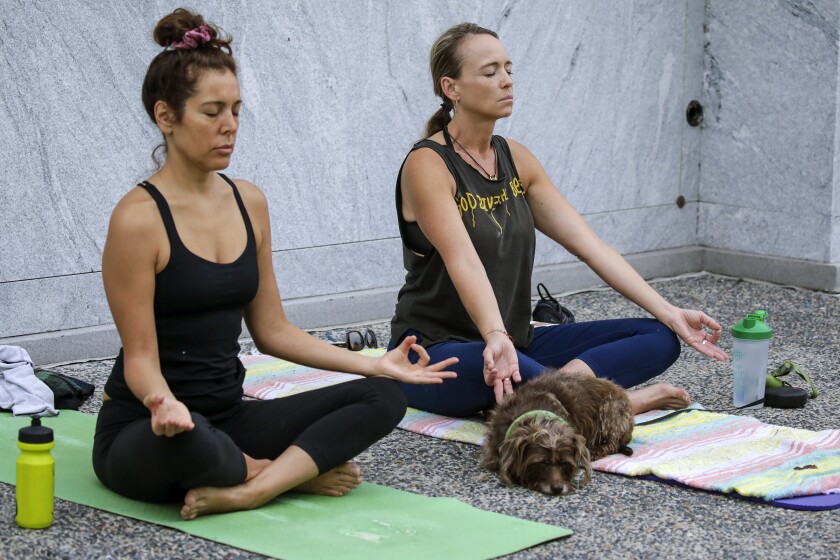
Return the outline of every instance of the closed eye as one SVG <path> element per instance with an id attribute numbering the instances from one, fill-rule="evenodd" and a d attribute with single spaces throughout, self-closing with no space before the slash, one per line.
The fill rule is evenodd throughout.
<path id="1" fill-rule="evenodd" d="M 485 77 L 491 77 L 495 76 L 497 72 L 496 71 L 492 71 L 494 72 L 484 74 Z M 507 70 L 506 72 L 508 76 L 513 76 L 513 72 L 511 70 Z"/>

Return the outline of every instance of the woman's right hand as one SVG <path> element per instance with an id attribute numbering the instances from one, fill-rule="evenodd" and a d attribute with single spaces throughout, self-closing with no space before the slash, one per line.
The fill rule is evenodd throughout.
<path id="1" fill-rule="evenodd" d="M 521 382 L 521 377 L 519 371 L 518 355 L 514 346 L 506 334 L 500 331 L 492 331 L 485 336 L 486 347 L 483 353 L 484 363 L 483 373 L 487 386 L 493 386 L 496 402 L 500 404 L 505 394 L 513 394 L 513 382 Z"/>
<path id="2" fill-rule="evenodd" d="M 458 358 L 452 357 L 430 365 L 430 357 L 425 349 L 420 345 L 416 343 L 417 337 L 413 335 L 406 337 L 399 345 L 377 360 L 384 376 L 404 383 L 419 384 L 429 384 L 442 383 L 444 379 L 457 377 L 457 373 L 450 371 L 445 371 L 446 368 L 458 362 Z M 408 360 L 408 353 L 412 350 L 418 354 L 419 358 L 417 362 L 413 364 Z"/>
<path id="3" fill-rule="evenodd" d="M 144 398 L 143 403 L 151 412 L 152 431 L 155 435 L 162 436 L 171 437 L 179 433 L 192 430 L 194 427 L 190 412 L 184 404 L 173 397 L 157 394 L 153 394 Z"/>

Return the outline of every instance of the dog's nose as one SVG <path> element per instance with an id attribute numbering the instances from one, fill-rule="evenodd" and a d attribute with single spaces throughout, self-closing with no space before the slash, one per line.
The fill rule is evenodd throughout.
<path id="1" fill-rule="evenodd" d="M 553 495 L 561 495 L 565 493 L 565 484 L 561 483 L 560 484 L 556 484 L 551 486 L 551 491 Z"/>

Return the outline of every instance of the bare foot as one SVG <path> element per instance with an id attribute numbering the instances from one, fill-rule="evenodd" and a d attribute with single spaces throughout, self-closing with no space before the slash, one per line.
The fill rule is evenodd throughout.
<path id="1" fill-rule="evenodd" d="M 345 494 L 359 486 L 362 480 L 361 472 L 359 468 L 356 464 L 347 462 L 339 466 L 297 486 L 293 491 L 297 492 L 337 497 Z"/>
<path id="2" fill-rule="evenodd" d="M 207 487 L 191 489 L 187 493 L 184 500 L 184 505 L 181 509 L 181 517 L 185 520 L 190 520 L 204 514 L 246 510 L 258 507 L 267 500 L 260 501 L 251 495 L 244 483 L 233 487 Z"/>
<path id="3" fill-rule="evenodd" d="M 596 376 L 592 369 L 586 363 L 579 359 L 575 358 L 562 367 L 560 370 L 569 373 L 577 374 L 592 377 L 596 377 Z"/>
<path id="4" fill-rule="evenodd" d="M 289 473 L 284 468 L 275 469 L 273 473 L 265 469 L 274 462 L 266 460 L 256 460 L 246 456 L 246 462 L 248 466 L 248 480 L 242 484 L 229 487 L 206 487 L 190 489 L 187 493 L 180 513 L 183 519 L 187 521 L 206 514 L 255 509 L 290 488 L 281 483 L 266 481 L 278 473 Z M 292 491 L 331 496 L 342 496 L 360 485 L 362 478 L 359 467 L 352 463 L 344 463 L 338 467 L 294 487 Z M 306 455 L 311 467 L 317 472 L 316 466 Z M 297 475 L 299 480 L 311 475 Z M 265 476 L 257 477 L 260 473 Z"/>
<path id="5" fill-rule="evenodd" d="M 247 470 L 246 481 L 249 481 L 255 477 L 265 468 L 273 462 L 268 459 L 255 459 L 245 454 L 243 454 L 245 458 Z"/>
<path id="6" fill-rule="evenodd" d="M 568 365 L 558 370 L 568 375 L 583 377 L 586 378 L 594 378 L 597 376 L 590 370 L 584 370 L 578 369 L 576 370 L 568 369 Z"/>
<path id="7" fill-rule="evenodd" d="M 689 395 L 684 389 L 672 386 L 671 384 L 660 383 L 628 392 L 634 414 L 639 414 L 650 410 L 659 409 L 677 409 L 684 408 L 691 404 L 692 400 Z"/>
<path id="8" fill-rule="evenodd" d="M 181 513 L 183 519 L 188 520 L 204 514 L 228 511 L 237 511 L 257 507 L 262 504 L 258 499 L 254 498 L 244 483 L 236 486 L 220 488 L 212 487 L 197 488 L 189 490 L 185 498 Z M 244 453 L 247 468 L 246 483 L 250 481 L 273 462 L 267 459 L 255 459 Z"/>

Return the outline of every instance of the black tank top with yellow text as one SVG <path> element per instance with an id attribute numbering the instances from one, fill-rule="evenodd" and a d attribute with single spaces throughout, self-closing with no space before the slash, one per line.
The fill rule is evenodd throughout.
<path id="1" fill-rule="evenodd" d="M 532 215 L 508 145 L 503 137 L 493 135 L 491 142 L 498 155 L 498 180 L 489 180 L 455 153 L 448 131 L 444 130 L 447 146 L 427 139 L 415 144 L 411 151 L 423 148 L 433 149 L 445 162 L 456 183 L 455 203 L 474 247 L 490 281 L 507 331 L 513 336 L 515 347 L 524 348 L 530 344 L 533 334 L 530 322 L 531 281 L 535 247 L 535 229 Z M 395 313 L 391 323 L 392 338 L 396 343 L 410 328 L 421 333 L 423 347 L 444 341 L 481 341 L 482 337 L 466 310 L 448 274 L 442 257 L 426 238 L 416 222 L 406 222 L 402 216 L 401 169 L 396 183 L 396 207 L 403 248 L 404 265 L 407 272 L 405 283 L 399 293 Z"/>

